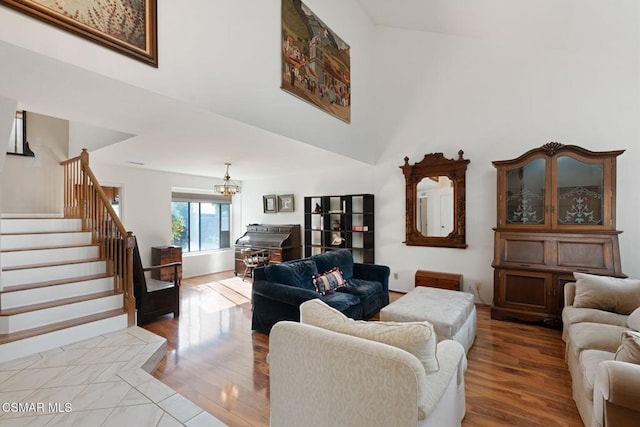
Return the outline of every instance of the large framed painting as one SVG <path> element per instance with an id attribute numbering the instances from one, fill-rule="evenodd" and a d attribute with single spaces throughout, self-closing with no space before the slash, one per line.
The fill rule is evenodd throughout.
<path id="1" fill-rule="evenodd" d="M 300 0 L 282 0 L 282 78 L 281 89 L 309 103 L 350 124 L 351 113 L 350 47 L 321 20 Z"/>
<path id="2" fill-rule="evenodd" d="M 5 5 L 48 23 L 80 36 L 155 67 L 158 67 L 157 36 L 157 0 L 0 0 L 0 4 Z"/>

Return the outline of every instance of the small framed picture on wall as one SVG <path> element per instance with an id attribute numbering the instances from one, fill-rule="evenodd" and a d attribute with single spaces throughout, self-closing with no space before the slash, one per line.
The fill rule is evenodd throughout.
<path id="1" fill-rule="evenodd" d="M 291 193 L 287 195 L 279 195 L 278 198 L 278 211 L 281 212 L 293 212 L 294 210 L 294 197 Z"/>
<path id="2" fill-rule="evenodd" d="M 263 198 L 263 207 L 264 213 L 277 213 L 277 204 L 276 195 L 264 195 Z"/>

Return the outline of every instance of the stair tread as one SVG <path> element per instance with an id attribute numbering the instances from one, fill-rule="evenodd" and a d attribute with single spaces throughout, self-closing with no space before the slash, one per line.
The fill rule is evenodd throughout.
<path id="1" fill-rule="evenodd" d="M 67 265 L 87 263 L 101 261 L 106 261 L 102 258 L 91 258 L 89 259 L 85 259 L 66 261 L 53 262 L 49 263 L 34 264 L 15 266 L 5 267 L 1 270 L 5 272 L 8 271 L 23 270 L 27 269 L 36 268 L 50 267 L 63 265 Z"/>
<path id="2" fill-rule="evenodd" d="M 45 212 L 41 213 L 35 213 L 15 214 L 11 214 L 7 213 L 3 214 L 0 214 L 0 218 L 4 220 L 19 219 L 51 219 L 55 220 L 66 219 L 80 219 L 80 216 L 65 216 L 61 213 L 48 213 Z"/>
<path id="3" fill-rule="evenodd" d="M 50 234 L 54 234 L 87 233 L 91 233 L 91 231 L 77 230 L 53 230 L 51 231 L 36 231 L 14 232 L 6 232 L 0 233 L 0 236 L 5 236 L 26 235 L 35 235 Z"/>
<path id="4" fill-rule="evenodd" d="M 56 323 L 51 324 L 31 329 L 16 332 L 8 334 L 0 334 L 0 344 L 3 344 L 28 338 L 77 326 L 87 323 L 89 323 L 118 316 L 127 313 L 122 309 L 116 309 L 114 310 L 107 311 Z"/>
<path id="5" fill-rule="evenodd" d="M 5 286 L 1 292 L 0 290 L 0 294 L 19 291 L 26 290 L 41 288 L 50 286 L 54 286 L 93 280 L 105 278 L 112 278 L 113 275 L 105 273 L 104 274 L 88 275 L 65 279 L 53 280 L 33 283 L 18 285 Z"/>
<path id="6" fill-rule="evenodd" d="M 59 249 L 78 248 L 89 247 L 98 247 L 99 245 L 92 243 L 80 243 L 78 244 L 61 245 L 49 246 L 42 246 L 32 247 L 18 248 L 4 249 L 0 249 L 0 253 L 9 253 L 15 252 L 34 251 L 42 250 Z"/>
<path id="7" fill-rule="evenodd" d="M 0 310 L 0 316 L 8 316 L 26 313 L 71 304 L 80 302 L 93 300 L 116 295 L 120 295 L 124 292 L 112 290 L 108 291 L 61 299 L 48 302 L 12 308 L 4 310 Z"/>

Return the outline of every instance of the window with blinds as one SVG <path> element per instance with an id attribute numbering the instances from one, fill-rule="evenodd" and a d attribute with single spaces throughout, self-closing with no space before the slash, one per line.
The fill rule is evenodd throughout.
<path id="1" fill-rule="evenodd" d="M 231 198 L 217 195 L 191 193 L 173 192 L 171 209 L 172 219 L 172 226 L 171 233 L 173 245 L 182 247 L 183 252 L 198 252 L 226 248 L 230 248 L 230 218 Z"/>

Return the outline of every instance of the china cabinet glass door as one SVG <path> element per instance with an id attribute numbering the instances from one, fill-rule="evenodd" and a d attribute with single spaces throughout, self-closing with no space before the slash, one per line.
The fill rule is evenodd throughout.
<path id="1" fill-rule="evenodd" d="M 556 163 L 556 176 L 555 211 L 554 215 L 555 223 L 559 226 L 574 226 L 578 227 L 595 226 L 603 226 L 605 217 L 604 165 L 600 163 L 588 163 L 567 155 L 557 156 Z"/>
<path id="2" fill-rule="evenodd" d="M 536 158 L 519 167 L 514 168 L 506 171 L 505 193 L 505 218 L 506 224 L 518 224 L 530 226 L 540 225 L 544 225 L 546 220 L 545 213 L 545 200 L 547 189 L 547 160 L 544 158 Z"/>

